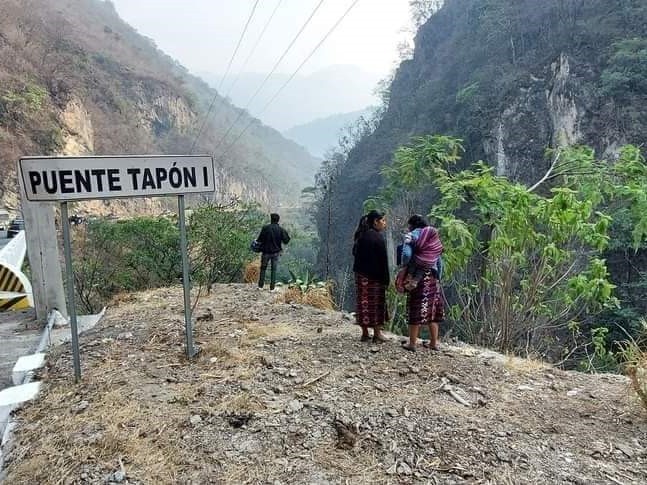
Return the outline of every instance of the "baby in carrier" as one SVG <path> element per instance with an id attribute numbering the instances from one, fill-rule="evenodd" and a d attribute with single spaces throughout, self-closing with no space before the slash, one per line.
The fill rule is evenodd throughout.
<path id="1" fill-rule="evenodd" d="M 419 215 L 414 215 L 408 220 L 409 232 L 404 235 L 402 249 L 401 261 L 403 266 L 407 267 L 407 275 L 404 281 L 404 290 L 410 291 L 416 288 L 426 272 L 431 270 L 432 274 L 436 279 L 440 279 L 442 270 L 441 255 L 443 247 L 439 237 L 437 229 L 429 225 L 423 217 Z"/>

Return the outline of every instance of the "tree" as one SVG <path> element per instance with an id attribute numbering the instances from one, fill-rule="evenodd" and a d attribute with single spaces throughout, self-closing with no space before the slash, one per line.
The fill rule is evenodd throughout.
<path id="1" fill-rule="evenodd" d="M 430 210 L 430 216 L 439 227 L 445 247 L 446 284 L 456 299 L 449 312 L 450 318 L 463 337 L 474 343 L 519 353 L 545 353 L 563 346 L 557 339 L 577 330 L 583 320 L 617 304 L 603 254 L 609 243 L 610 215 L 623 208 L 633 220 L 632 244 L 637 248 L 647 234 L 647 166 L 639 150 L 631 146 L 624 147 L 618 162 L 611 164 L 596 160 L 591 149 L 577 148 L 552 153 L 553 161 L 548 171 L 537 184 L 529 187 L 495 175 L 493 169 L 482 162 L 475 163 L 467 170 L 455 171 L 462 152 L 460 140 L 442 136 L 424 136 L 397 150 L 393 164 L 382 169 L 386 184 L 377 197 L 368 202 L 391 205 L 405 192 L 434 190 L 439 194 L 437 203 Z"/>

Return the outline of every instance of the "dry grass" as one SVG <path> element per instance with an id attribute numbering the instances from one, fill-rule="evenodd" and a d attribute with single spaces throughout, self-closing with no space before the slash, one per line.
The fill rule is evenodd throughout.
<path id="1" fill-rule="evenodd" d="M 260 275 L 260 258 L 257 258 L 246 265 L 244 269 L 244 283 L 257 283 Z"/>
<path id="2" fill-rule="evenodd" d="M 539 371 L 549 369 L 551 366 L 543 361 L 535 358 L 520 358 L 510 354 L 507 354 L 504 365 L 508 370 L 512 370 L 524 374 L 533 374 Z"/>
<path id="3" fill-rule="evenodd" d="M 640 354 L 633 363 L 627 366 L 626 372 L 631 382 L 632 387 L 641 401 L 643 406 L 647 411 L 647 353 L 641 352 Z"/>
<path id="4" fill-rule="evenodd" d="M 176 478 L 178 462 L 166 452 L 177 438 L 170 434 L 164 434 L 164 427 L 175 428 L 184 413 L 180 408 L 160 410 L 143 404 L 137 399 L 119 389 L 112 389 L 113 382 L 107 382 L 101 377 L 119 375 L 119 370 L 113 362 L 106 361 L 100 372 L 89 372 L 83 377 L 92 383 L 97 392 L 90 397 L 79 387 L 72 391 L 66 386 L 50 386 L 43 396 L 25 412 L 25 421 L 27 444 L 23 443 L 21 459 L 11 468 L 11 483 L 37 483 L 42 484 L 65 483 L 67 475 L 78 475 L 78 465 L 89 460 L 98 467 L 109 472 L 117 470 L 125 463 L 126 471 L 131 468 L 137 470 L 155 483 L 170 483 Z M 41 443 L 37 454 L 32 454 L 29 443 L 33 439 Z M 86 398 L 89 404 L 85 410 L 78 412 L 73 409 Z M 45 440 L 40 434 L 39 422 L 50 430 Z M 51 408 L 52 402 L 59 403 L 56 409 Z"/>
<path id="5" fill-rule="evenodd" d="M 289 336 L 294 336 L 297 331 L 294 326 L 287 323 L 274 323 L 272 324 L 264 324 L 246 325 L 246 337 L 251 341 L 250 344 L 255 344 L 254 340 L 263 339 L 274 339 Z"/>
<path id="6" fill-rule="evenodd" d="M 220 402 L 217 409 L 221 412 L 226 413 L 255 413 L 263 411 L 266 408 L 264 404 L 256 398 L 248 393 L 240 393 L 223 398 Z"/>
<path id="7" fill-rule="evenodd" d="M 335 305 L 332 296 L 330 288 L 328 286 L 320 288 L 313 288 L 303 293 L 299 288 L 293 287 L 288 288 L 278 297 L 279 301 L 287 303 L 294 303 L 306 305 L 325 310 L 335 310 Z"/>

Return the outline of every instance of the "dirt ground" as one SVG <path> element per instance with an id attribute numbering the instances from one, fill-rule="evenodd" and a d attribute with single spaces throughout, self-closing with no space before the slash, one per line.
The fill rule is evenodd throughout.
<path id="1" fill-rule="evenodd" d="M 383 345 L 361 343 L 348 315 L 280 301 L 282 295 L 256 290 L 253 285 L 219 285 L 197 305 L 195 337 L 202 351 L 192 363 L 184 358 L 182 289 L 166 289 L 129 296 L 111 307 L 103 321 L 81 338 L 83 381 L 75 386 L 69 345 L 51 351 L 47 368 L 40 375 L 45 387 L 39 399 L 20 411 L 14 443 L 8 457 L 6 484 L 128 483 L 133 484 L 184 483 L 284 483 L 333 484 L 406 483 L 455 484 L 463 483 L 640 484 L 647 483 L 647 414 L 631 394 L 626 378 L 612 375 L 589 375 L 565 372 L 537 362 L 515 359 L 464 345 L 445 345 L 441 353 L 420 348 L 414 353 L 401 350 L 397 336 Z"/>

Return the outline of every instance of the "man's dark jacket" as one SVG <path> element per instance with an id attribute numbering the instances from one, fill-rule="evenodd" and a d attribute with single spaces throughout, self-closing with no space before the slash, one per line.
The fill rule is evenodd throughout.
<path id="1" fill-rule="evenodd" d="M 279 253 L 282 249 L 282 243 L 286 244 L 290 241 L 290 237 L 285 229 L 275 222 L 264 226 L 256 240 L 262 244 L 262 253 L 267 254 Z"/>

